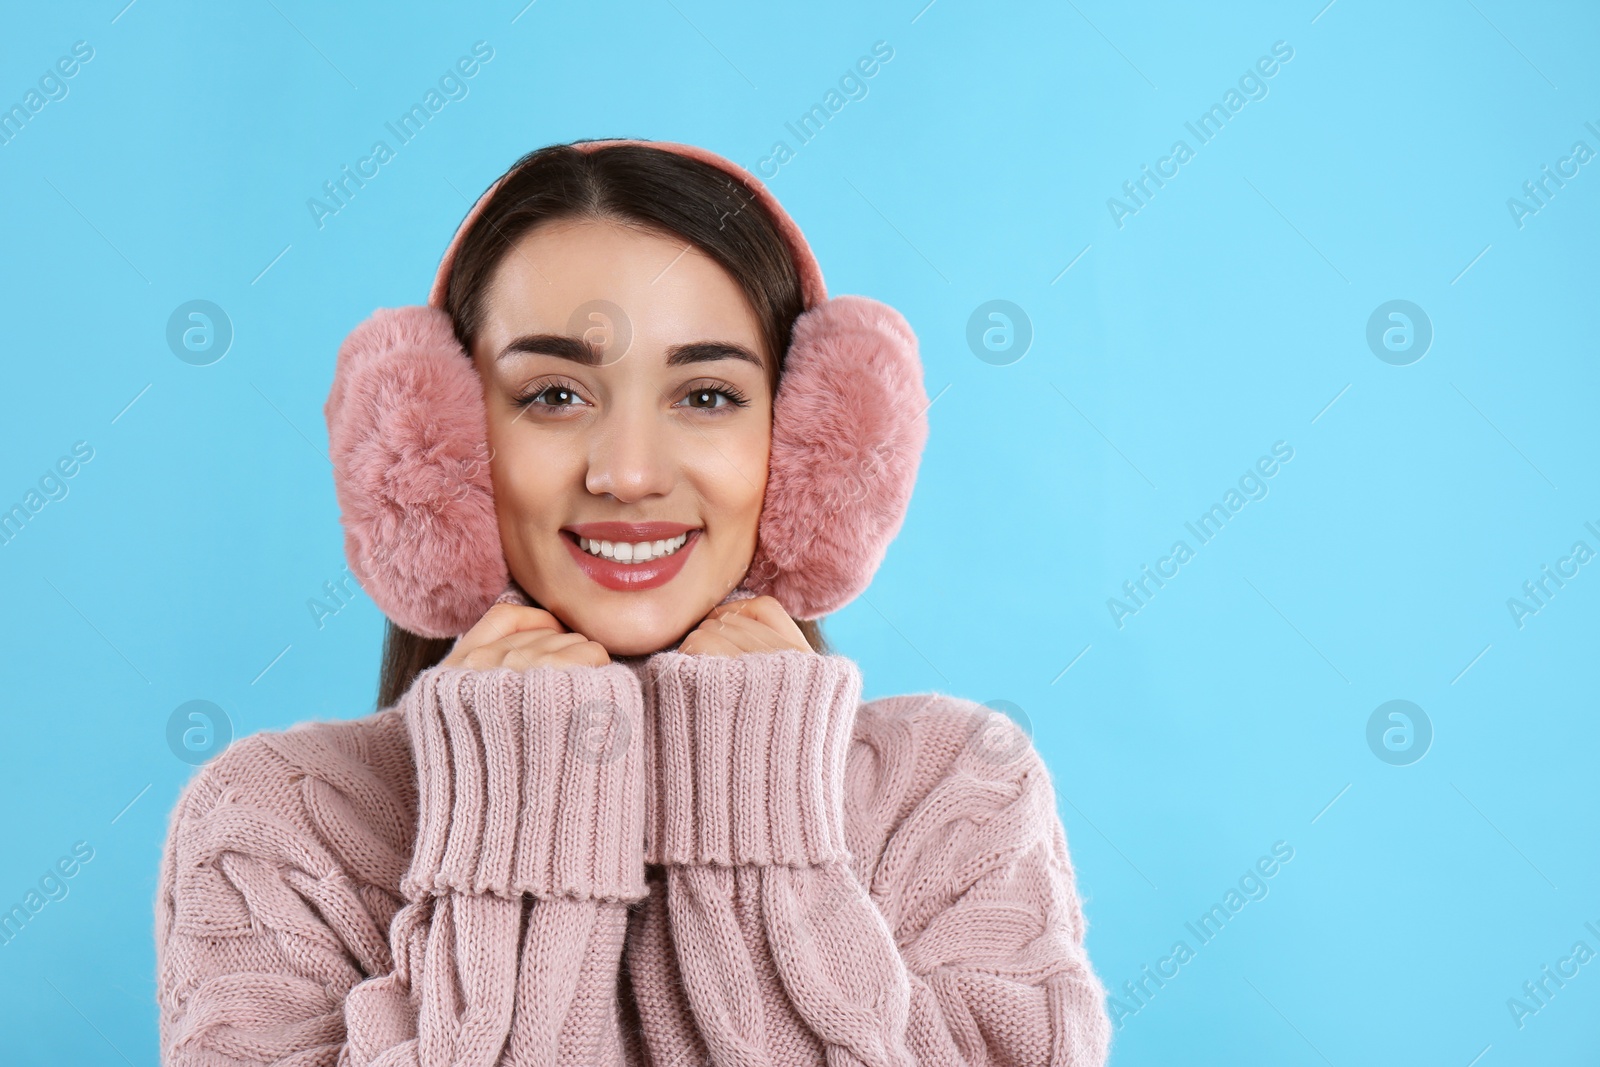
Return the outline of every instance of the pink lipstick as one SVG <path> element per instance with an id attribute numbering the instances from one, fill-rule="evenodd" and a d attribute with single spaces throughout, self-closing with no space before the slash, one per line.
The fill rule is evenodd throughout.
<path id="1" fill-rule="evenodd" d="M 703 531 L 683 523 L 607 521 L 571 524 L 561 529 L 563 539 L 580 570 L 600 585 L 617 591 L 641 591 L 658 587 L 671 580 L 681 570 Z"/>

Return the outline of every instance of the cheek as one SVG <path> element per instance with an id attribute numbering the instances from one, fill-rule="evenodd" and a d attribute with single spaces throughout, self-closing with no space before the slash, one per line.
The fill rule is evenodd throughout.
<path id="1" fill-rule="evenodd" d="M 563 513 L 558 504 L 567 484 L 566 473 L 560 460 L 550 454 L 550 448 L 539 448 L 535 435 L 517 432 L 518 427 L 514 425 L 498 432 L 492 426 L 488 436 L 492 451 L 491 474 L 496 508 L 503 540 L 509 545 L 526 539 L 535 527 L 554 521 L 554 517 Z"/>
<path id="2" fill-rule="evenodd" d="M 767 479 L 770 450 L 770 428 L 763 422 L 714 437 L 714 446 L 698 450 L 696 478 L 709 513 L 707 518 L 720 518 L 723 522 L 736 521 L 748 527 L 748 535 L 753 537 L 764 497 Z"/>

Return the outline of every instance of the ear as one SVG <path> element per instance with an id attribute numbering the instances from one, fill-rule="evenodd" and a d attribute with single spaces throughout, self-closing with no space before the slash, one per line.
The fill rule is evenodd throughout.
<path id="1" fill-rule="evenodd" d="M 349 334 L 339 350 L 333 384 L 324 409 L 348 563 L 369 596 L 394 623 L 426 637 L 454 637 L 469 629 L 505 589 L 509 579 L 497 525 L 490 474 L 482 384 L 470 360 L 455 337 L 448 315 L 436 308 L 418 306 L 379 310 Z"/>
<path id="2" fill-rule="evenodd" d="M 928 430 L 926 398 L 916 336 L 903 316 L 890 306 L 862 296 L 836 296 L 797 317 L 774 408 L 769 473 L 755 556 L 743 586 L 755 593 L 775 596 L 794 619 L 813 619 L 844 606 L 866 588 L 905 517 Z"/>

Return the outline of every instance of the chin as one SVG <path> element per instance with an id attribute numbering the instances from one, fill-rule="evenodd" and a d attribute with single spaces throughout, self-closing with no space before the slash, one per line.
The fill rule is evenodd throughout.
<path id="1" fill-rule="evenodd" d="M 677 644 L 688 632 L 687 628 L 631 625 L 624 623 L 600 624 L 583 633 L 601 644 L 613 658 L 643 656 L 658 652 Z"/>
<path id="2" fill-rule="evenodd" d="M 556 612 L 569 630 L 580 633 L 602 645 L 613 658 L 649 655 L 675 645 L 684 638 L 698 619 L 670 619 L 648 610 L 632 612 L 608 610 L 609 605 L 590 600 L 570 618 L 564 613 Z M 623 596 L 635 596 L 639 594 L 619 594 Z"/>
<path id="3" fill-rule="evenodd" d="M 648 656 L 667 649 L 676 644 L 683 635 L 679 635 L 666 639 L 641 639 L 633 642 L 623 641 L 616 642 L 604 640 L 600 642 L 606 649 L 609 656 L 613 658 Z"/>

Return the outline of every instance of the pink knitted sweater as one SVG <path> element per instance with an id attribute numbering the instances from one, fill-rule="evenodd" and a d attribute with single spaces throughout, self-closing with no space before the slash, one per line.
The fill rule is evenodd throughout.
<path id="1" fill-rule="evenodd" d="M 195 775 L 176 803 L 161 868 L 155 923 L 162 1063 L 172 1065 L 408 1065 L 828 1065 L 1103 1064 L 1110 1036 L 1102 988 L 1084 952 L 1084 920 L 1049 774 L 1022 730 L 990 709 L 936 693 L 860 702 L 860 672 L 849 658 L 790 650 L 720 658 L 667 651 L 602 667 L 425 671 L 396 706 L 353 721 L 315 721 L 238 740 Z"/>

